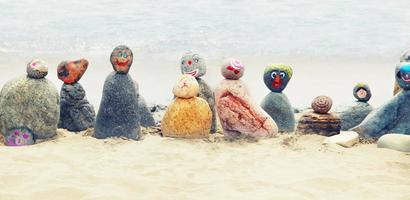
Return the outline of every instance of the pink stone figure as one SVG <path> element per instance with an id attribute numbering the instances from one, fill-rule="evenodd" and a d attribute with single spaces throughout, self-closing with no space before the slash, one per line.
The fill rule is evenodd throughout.
<path id="1" fill-rule="evenodd" d="M 274 121 L 252 98 L 244 82 L 239 79 L 243 76 L 244 70 L 244 65 L 238 60 L 231 58 L 224 60 L 221 70 L 222 75 L 225 77 L 216 89 L 215 94 L 217 111 L 219 116 L 220 122 L 224 131 L 224 135 L 230 137 L 237 137 L 243 135 L 262 137 L 270 137 L 278 133 L 278 127 Z"/>

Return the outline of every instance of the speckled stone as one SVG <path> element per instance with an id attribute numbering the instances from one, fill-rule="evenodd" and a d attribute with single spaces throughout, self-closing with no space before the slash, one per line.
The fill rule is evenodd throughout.
<path id="1" fill-rule="evenodd" d="M 138 109 L 138 98 L 137 89 L 133 80 L 128 74 L 122 72 L 120 73 L 112 72 L 106 79 L 104 85 L 102 98 L 96 119 L 95 130 L 95 137 L 101 139 L 109 137 L 126 137 L 132 139 L 139 139 L 140 131 L 140 127 Z"/>
<path id="2" fill-rule="evenodd" d="M 75 132 L 82 131 L 94 127 L 95 119 L 95 112 L 93 106 L 89 102 L 86 97 L 85 91 L 80 83 L 76 83 L 72 84 L 63 84 L 60 92 L 61 96 L 60 107 L 60 120 L 58 126 L 60 128 L 66 129 L 70 131 Z"/>
<path id="3" fill-rule="evenodd" d="M 263 136 L 267 137 L 274 136 L 278 131 L 278 127 L 274 121 L 251 97 L 246 85 L 240 80 L 230 80 L 226 79 L 221 81 L 215 92 L 216 102 L 216 106 L 220 121 L 225 135 L 229 137 L 237 137 L 241 135 L 254 136 Z"/>
<path id="4" fill-rule="evenodd" d="M 3 87 L 0 94 L 0 120 L 1 132 L 6 138 L 16 130 L 20 129 L 29 130 L 33 135 L 34 140 L 37 139 L 41 139 L 50 138 L 56 135 L 57 126 L 59 119 L 59 97 L 57 89 L 54 84 L 44 78 L 30 78 L 28 75 L 12 80 L 6 83 Z"/>
<path id="5" fill-rule="evenodd" d="M 329 114 L 321 114 L 313 112 L 309 112 L 302 115 L 299 120 L 297 128 L 297 133 L 304 134 L 316 134 L 326 136 L 331 136 L 339 134 L 341 129 L 341 121 L 339 117 L 335 115 Z"/>
<path id="6" fill-rule="evenodd" d="M 385 148 L 399 151 L 404 152 L 410 152 L 410 135 L 398 134 L 385 134 L 378 139 L 377 143 L 377 147 L 380 148 Z"/>
<path id="7" fill-rule="evenodd" d="M 45 77 L 48 73 L 48 68 L 44 61 L 38 59 L 34 59 L 28 63 L 26 67 L 26 70 L 28 77 L 35 79 L 40 79 Z"/>
<path id="8" fill-rule="evenodd" d="M 138 113 L 140 120 L 140 125 L 144 127 L 151 127 L 156 126 L 156 123 L 154 118 L 150 110 L 147 105 L 145 98 L 139 93 L 139 84 L 135 81 L 134 80 L 135 87 L 137 91 L 138 107 Z"/>
<path id="9" fill-rule="evenodd" d="M 380 107 L 371 112 L 362 122 L 362 123 L 352 129 L 354 131 L 358 133 L 363 137 L 375 137 L 377 138 L 385 134 L 389 133 L 410 134 L 410 67 L 410 63 L 400 63 L 396 68 L 395 73 L 396 71 L 396 81 L 403 90 L 395 96 L 389 101 Z"/>
<path id="10" fill-rule="evenodd" d="M 212 114 L 212 118 L 211 133 L 215 133 L 217 130 L 217 119 L 215 107 L 215 96 L 213 91 L 209 85 L 203 80 L 200 78 L 196 78 L 197 81 L 199 85 L 199 92 L 198 97 L 202 98 L 206 100 L 211 110 Z"/>
<path id="11" fill-rule="evenodd" d="M 285 89 L 293 74 L 293 69 L 288 65 L 278 64 L 274 64 L 266 67 L 264 71 L 263 78 L 264 82 L 267 87 L 271 92 L 262 100 L 261 106 L 272 118 L 276 123 L 280 132 L 293 132 L 295 129 L 295 120 L 294 111 L 292 106 L 286 95 L 281 92 Z"/>
<path id="12" fill-rule="evenodd" d="M 156 126 L 156 123 L 154 118 L 152 114 L 148 108 L 145 99 L 140 95 L 138 95 L 138 112 L 140 120 L 140 125 L 144 127 L 151 127 Z"/>
<path id="13" fill-rule="evenodd" d="M 176 98 L 168 107 L 161 123 L 162 134 L 167 137 L 188 138 L 201 138 L 208 137 L 211 127 L 212 113 L 208 103 L 204 99 L 197 97 L 199 90 L 199 86 L 195 78 L 189 75 L 182 75 L 177 82 L 173 89 L 173 92 Z"/>

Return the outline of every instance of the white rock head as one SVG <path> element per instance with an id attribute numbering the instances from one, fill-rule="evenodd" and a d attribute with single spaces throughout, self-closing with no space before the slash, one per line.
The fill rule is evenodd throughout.
<path id="1" fill-rule="evenodd" d="M 188 98 L 196 97 L 199 93 L 199 85 L 197 81 L 194 76 L 188 74 L 184 74 L 179 77 L 176 84 L 174 85 L 173 89 L 173 93 L 176 97 L 183 98 L 187 99 Z"/>

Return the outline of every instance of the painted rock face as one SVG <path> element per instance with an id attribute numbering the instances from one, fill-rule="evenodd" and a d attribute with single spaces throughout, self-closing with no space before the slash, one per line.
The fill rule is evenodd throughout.
<path id="1" fill-rule="evenodd" d="M 227 79 L 233 80 L 237 80 L 241 78 L 243 75 L 245 69 L 243 64 L 238 60 L 233 58 L 227 58 L 229 59 L 225 59 L 222 65 L 221 70 L 222 75 Z"/>
<path id="2" fill-rule="evenodd" d="M 353 90 L 353 94 L 356 99 L 361 102 L 365 102 L 369 101 L 372 95 L 371 92 L 370 87 L 365 83 L 357 83 Z"/>
<path id="3" fill-rule="evenodd" d="M 402 53 L 401 59 L 400 57 L 400 62 L 410 62 L 410 49 L 407 50 Z"/>
<path id="4" fill-rule="evenodd" d="M 131 50 L 126 46 L 124 45 L 119 45 L 121 46 L 117 46 L 113 51 L 110 58 L 111 63 L 114 69 L 117 73 L 121 73 L 126 74 L 128 73 L 133 61 L 133 54 Z"/>
<path id="5" fill-rule="evenodd" d="M 180 64 L 182 74 L 189 74 L 197 78 L 202 76 L 206 74 L 206 65 L 204 60 L 198 53 L 191 51 L 190 51 L 183 55 L 183 56 L 181 59 L 181 66 Z"/>
<path id="6" fill-rule="evenodd" d="M 79 59 L 81 60 L 71 61 L 64 61 L 59 64 L 57 68 L 57 72 L 58 78 L 67 84 L 72 84 L 78 82 L 81 78 L 87 69 L 89 62 L 85 59 Z"/>
<path id="7" fill-rule="evenodd" d="M 40 79 L 40 78 L 44 78 L 48 73 L 48 68 L 43 60 L 34 59 L 27 64 L 27 68 L 26 68 L 28 76 L 31 78 Z"/>
<path id="8" fill-rule="evenodd" d="M 197 96 L 199 92 L 199 85 L 197 81 L 193 76 L 186 74 L 185 74 L 180 77 L 179 78 L 176 85 L 174 86 L 173 91 L 173 92 L 176 97 L 183 98 L 191 98 Z"/>
<path id="9" fill-rule="evenodd" d="M 331 108 L 333 103 L 331 98 L 326 96 L 317 96 L 313 101 L 311 105 L 315 113 L 321 114 L 325 114 L 329 112 Z"/>
<path id="10" fill-rule="evenodd" d="M 265 68 L 264 75 L 264 82 L 267 87 L 273 92 L 282 92 L 285 88 L 287 85 L 293 74 L 293 72 L 292 68 L 288 65 L 278 64 L 273 64 L 275 65 L 270 65 Z"/>
<path id="11" fill-rule="evenodd" d="M 17 129 L 13 129 L 7 134 L 6 141 L 6 145 L 9 146 L 21 146 L 30 145 L 34 144 L 33 134 L 28 130 L 24 128 L 15 128 Z"/>
<path id="12" fill-rule="evenodd" d="M 408 62 L 405 62 L 398 64 L 395 71 L 396 75 L 396 80 L 400 87 L 404 90 L 410 90 L 410 63 Z"/>

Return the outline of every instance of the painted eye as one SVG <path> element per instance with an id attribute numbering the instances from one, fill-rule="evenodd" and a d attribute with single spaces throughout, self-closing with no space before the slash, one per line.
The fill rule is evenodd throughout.
<path id="1" fill-rule="evenodd" d="M 271 74 L 271 78 L 275 79 L 274 78 L 278 75 L 277 74 L 276 72 L 272 72 Z"/>
<path id="2" fill-rule="evenodd" d="M 193 58 L 193 60 L 196 64 L 197 63 L 199 62 L 199 58 Z"/>
<path id="3" fill-rule="evenodd" d="M 280 72 L 280 76 L 283 78 L 285 78 L 286 74 L 284 72 Z"/>
<path id="4" fill-rule="evenodd" d="M 120 57 L 122 57 L 122 53 L 120 51 L 117 56 Z"/>
<path id="5" fill-rule="evenodd" d="M 123 54 L 124 59 L 125 58 L 127 57 L 127 53 L 125 51 Z"/>
<path id="6" fill-rule="evenodd" d="M 185 60 L 182 60 L 181 63 L 183 66 L 185 64 Z"/>

